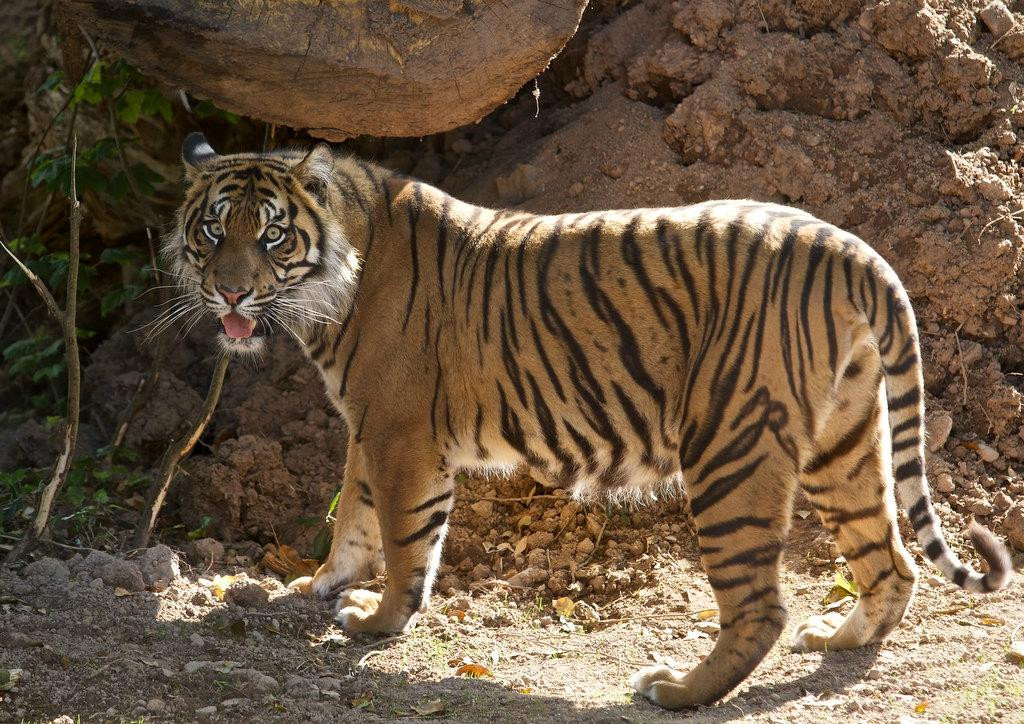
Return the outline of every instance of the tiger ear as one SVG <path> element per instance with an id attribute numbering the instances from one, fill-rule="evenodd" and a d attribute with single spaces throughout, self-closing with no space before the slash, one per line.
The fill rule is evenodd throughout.
<path id="1" fill-rule="evenodd" d="M 182 148 L 182 159 L 185 165 L 186 177 L 190 180 L 196 177 L 206 167 L 220 157 L 209 144 L 204 134 L 200 132 L 192 132 L 186 136 Z"/>
<path id="2" fill-rule="evenodd" d="M 302 161 L 292 168 L 291 173 L 296 179 L 321 205 L 325 204 L 328 186 L 332 178 L 335 159 L 331 147 L 324 142 L 320 142 L 311 149 Z"/>

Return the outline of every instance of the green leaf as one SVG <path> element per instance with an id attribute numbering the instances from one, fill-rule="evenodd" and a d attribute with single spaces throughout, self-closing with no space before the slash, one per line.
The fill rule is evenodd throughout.
<path id="1" fill-rule="evenodd" d="M 62 70 L 55 70 L 49 74 L 42 84 L 38 87 L 34 93 L 34 95 L 39 95 L 54 89 L 60 85 L 64 77 L 64 74 Z"/>
<path id="2" fill-rule="evenodd" d="M 835 576 L 835 586 L 845 591 L 855 598 L 859 597 L 859 594 L 857 586 L 855 582 L 847 579 L 841 572 L 836 571 Z"/>
<path id="3" fill-rule="evenodd" d="M 337 507 L 338 503 L 340 499 L 340 495 L 341 491 L 338 490 L 332 499 L 327 512 L 328 519 L 335 511 Z"/>

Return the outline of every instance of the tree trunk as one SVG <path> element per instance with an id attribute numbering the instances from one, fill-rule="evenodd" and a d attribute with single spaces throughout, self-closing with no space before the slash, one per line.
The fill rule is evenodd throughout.
<path id="1" fill-rule="evenodd" d="M 523 84 L 540 73 L 576 30 L 586 0 L 390 0 L 386 2 L 330 0 L 60 0 L 66 22 L 76 22 L 108 48 L 151 75 L 229 110 L 285 126 L 308 129 L 312 134 L 335 141 L 365 133 L 382 136 L 420 136 L 443 131 L 478 120 L 512 96 Z"/>

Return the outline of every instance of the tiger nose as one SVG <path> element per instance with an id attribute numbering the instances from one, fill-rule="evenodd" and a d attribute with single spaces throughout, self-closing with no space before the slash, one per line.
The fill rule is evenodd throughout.
<path id="1" fill-rule="evenodd" d="M 230 305 L 237 305 L 240 300 L 252 292 L 252 289 L 247 289 L 239 287 L 225 287 L 217 285 L 216 289 Z"/>

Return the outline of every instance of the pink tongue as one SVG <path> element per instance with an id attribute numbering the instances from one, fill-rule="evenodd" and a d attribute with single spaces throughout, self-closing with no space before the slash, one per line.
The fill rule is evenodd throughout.
<path id="1" fill-rule="evenodd" d="M 255 320 L 248 319 L 244 317 L 236 312 L 232 311 L 220 318 L 225 332 L 229 337 L 237 339 L 247 338 L 251 336 L 255 326 Z"/>

